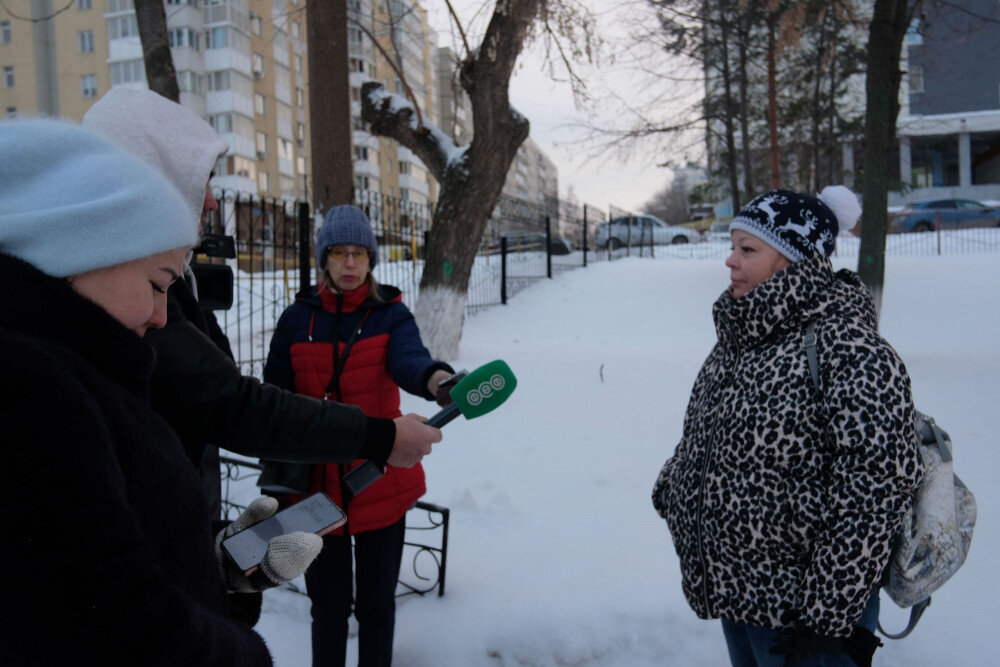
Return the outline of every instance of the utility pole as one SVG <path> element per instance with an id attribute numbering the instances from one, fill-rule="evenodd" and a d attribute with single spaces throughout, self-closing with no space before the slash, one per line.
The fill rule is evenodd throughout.
<path id="1" fill-rule="evenodd" d="M 350 100 L 348 56 L 348 30 L 347 3 L 342 0 L 308 0 L 306 8 L 309 83 L 310 133 L 312 164 L 312 193 L 315 210 L 321 212 L 332 206 L 350 203 L 353 184 L 352 126 Z"/>

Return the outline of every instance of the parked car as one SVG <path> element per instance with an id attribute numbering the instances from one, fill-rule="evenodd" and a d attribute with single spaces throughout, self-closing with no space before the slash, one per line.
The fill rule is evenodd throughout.
<path id="1" fill-rule="evenodd" d="M 700 234 L 694 230 L 670 225 L 652 215 L 617 217 L 606 223 L 598 224 L 595 230 L 595 243 L 601 248 L 609 246 L 613 249 L 629 244 L 636 246 L 649 244 L 651 239 L 653 244 L 659 245 L 691 243 L 700 240 Z"/>
<path id="2" fill-rule="evenodd" d="M 717 221 L 712 223 L 707 233 L 707 239 L 710 241 L 730 243 L 730 233 L 729 229 L 730 225 L 730 221 Z"/>
<path id="3" fill-rule="evenodd" d="M 889 212 L 889 220 L 888 231 L 893 232 L 922 232 L 935 230 L 940 219 L 941 229 L 953 229 L 973 227 L 993 227 L 1000 226 L 1000 207 L 987 205 L 981 202 L 967 199 L 939 199 L 905 204 L 902 210 Z"/>

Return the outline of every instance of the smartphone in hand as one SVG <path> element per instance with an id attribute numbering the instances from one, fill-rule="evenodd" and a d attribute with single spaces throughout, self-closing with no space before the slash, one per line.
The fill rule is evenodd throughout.
<path id="1" fill-rule="evenodd" d="M 235 565 L 248 576 L 257 568 L 264 557 L 269 541 L 274 537 L 292 532 L 301 531 L 323 535 L 343 525 L 347 519 L 345 514 L 324 492 L 318 492 L 277 513 L 273 516 L 231 536 L 223 540 L 221 544 L 222 549 Z"/>

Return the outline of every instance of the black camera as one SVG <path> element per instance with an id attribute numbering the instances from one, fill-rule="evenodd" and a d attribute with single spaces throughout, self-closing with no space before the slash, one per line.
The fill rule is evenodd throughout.
<path id="1" fill-rule="evenodd" d="M 227 310 L 231 308 L 234 300 L 234 275 L 231 267 L 227 265 L 192 261 L 190 265 L 198 285 L 198 298 L 200 306 L 207 310 Z M 194 254 L 212 258 L 236 259 L 235 240 L 233 236 L 219 234 L 207 233 L 201 237 L 200 244 L 192 250 Z"/>

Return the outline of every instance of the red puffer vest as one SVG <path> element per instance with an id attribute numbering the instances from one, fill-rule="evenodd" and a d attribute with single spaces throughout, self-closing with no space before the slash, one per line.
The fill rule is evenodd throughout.
<path id="1" fill-rule="evenodd" d="M 386 362 L 390 334 L 376 326 L 366 326 L 370 320 L 381 319 L 373 314 L 361 327 L 361 331 L 349 351 L 339 382 L 341 402 L 360 406 L 368 416 L 391 418 L 400 417 L 400 390 L 388 372 Z M 348 522 L 346 528 L 352 534 L 388 526 L 398 521 L 426 491 L 423 468 L 419 463 L 411 468 L 387 467 L 387 473 L 357 496 L 347 501 Z M 319 398 L 324 398 L 334 370 L 333 343 L 308 340 L 291 344 L 290 353 L 296 392 Z M 340 478 L 365 460 L 358 459 L 349 464 L 329 464 L 313 466 L 311 492 L 324 491 L 341 507 L 345 507 Z M 365 285 L 344 295 L 342 314 L 346 315 L 373 305 L 366 302 L 369 288 Z M 336 294 L 321 286 L 319 291 L 326 317 L 336 312 Z M 346 346 L 344 341 L 338 341 L 338 357 L 342 357 Z M 310 339 L 317 316 L 323 316 L 316 310 L 310 323 Z M 374 310 L 402 300 L 398 295 L 391 303 L 374 305 Z M 332 534 L 345 534 L 343 527 Z M 338 400 L 332 393 L 328 400 Z"/>

